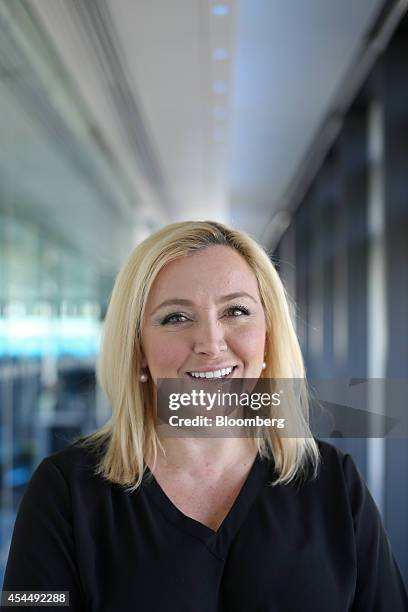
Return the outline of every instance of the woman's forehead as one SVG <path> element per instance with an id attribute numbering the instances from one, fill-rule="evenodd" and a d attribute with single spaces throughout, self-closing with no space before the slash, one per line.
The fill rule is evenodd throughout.
<path id="1" fill-rule="evenodd" d="M 244 291 L 252 292 L 258 298 L 258 285 L 256 277 L 253 271 L 240 253 L 229 247 L 216 245 L 195 253 L 179 258 L 168 263 L 160 272 L 156 278 L 149 296 L 149 302 L 158 299 L 167 299 L 167 297 L 177 297 L 182 298 L 204 293 L 223 294 Z"/>

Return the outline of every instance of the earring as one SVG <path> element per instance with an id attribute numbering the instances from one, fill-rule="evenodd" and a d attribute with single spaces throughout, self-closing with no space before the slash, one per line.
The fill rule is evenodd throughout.
<path id="1" fill-rule="evenodd" d="M 263 361 L 262 368 L 263 371 L 266 367 L 266 363 L 267 362 Z"/>
<path id="2" fill-rule="evenodd" d="M 147 373 L 145 372 L 141 372 L 139 375 L 139 379 L 141 383 L 143 383 L 147 382 L 148 378 Z"/>

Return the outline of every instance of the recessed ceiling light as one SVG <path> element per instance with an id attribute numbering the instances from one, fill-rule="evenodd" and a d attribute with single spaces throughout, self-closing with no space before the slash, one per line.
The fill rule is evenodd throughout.
<path id="1" fill-rule="evenodd" d="M 215 4 L 212 8 L 212 14 L 216 16 L 225 16 L 229 14 L 229 8 L 227 4 Z"/>
<path id="2" fill-rule="evenodd" d="M 227 59 L 228 55 L 228 53 L 227 49 L 220 47 L 219 48 L 215 48 L 212 53 L 213 60 L 220 61 Z"/>
<path id="3" fill-rule="evenodd" d="M 212 87 L 214 93 L 221 94 L 225 93 L 227 90 L 227 85 L 226 81 L 222 80 L 217 80 L 213 82 Z"/>

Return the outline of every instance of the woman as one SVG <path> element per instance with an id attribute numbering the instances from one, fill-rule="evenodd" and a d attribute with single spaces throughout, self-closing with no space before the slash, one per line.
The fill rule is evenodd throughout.
<path id="1" fill-rule="evenodd" d="M 17 516 L 3 590 L 69 590 L 71 610 L 163 612 L 340 611 L 407 611 L 407 596 L 375 505 L 350 456 L 312 437 L 307 431 L 307 406 L 303 394 L 290 418 L 305 428 L 303 437 L 282 437 L 276 428 L 264 428 L 261 436 L 159 436 L 155 394 L 160 379 L 179 379 L 181 383 L 214 379 L 303 379 L 304 369 L 298 342 L 291 322 L 283 286 L 265 251 L 245 234 L 215 222 L 188 222 L 172 224 L 151 236 L 135 249 L 117 277 L 107 314 L 98 367 L 98 380 L 112 403 L 112 417 L 100 431 L 43 460 L 31 479 Z"/>

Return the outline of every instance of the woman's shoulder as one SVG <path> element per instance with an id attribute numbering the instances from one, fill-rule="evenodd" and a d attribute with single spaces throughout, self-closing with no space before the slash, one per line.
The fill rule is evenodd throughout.
<path id="1" fill-rule="evenodd" d="M 349 497 L 356 484 L 365 485 L 364 481 L 351 455 L 341 450 L 333 444 L 321 439 L 314 437 L 314 441 L 317 447 L 318 453 L 318 462 L 314 455 L 312 460 L 309 456 L 307 461 L 304 465 L 302 474 L 301 472 L 298 480 L 294 480 L 293 485 L 298 492 L 302 488 L 305 494 L 337 496 L 342 494 Z"/>
<path id="2" fill-rule="evenodd" d="M 328 466 L 332 464 L 334 465 L 341 464 L 345 458 L 346 454 L 333 444 L 315 437 L 315 441 L 318 447 L 319 451 L 320 459 L 323 465 Z"/>
<path id="3" fill-rule="evenodd" d="M 342 489 L 353 506 L 358 498 L 359 499 L 369 496 L 369 494 L 366 483 L 351 454 L 343 451 L 331 443 L 315 438 L 319 450 L 320 460 L 316 482 L 324 487 L 329 491 L 334 492 L 338 495 Z"/>
<path id="4" fill-rule="evenodd" d="M 62 449 L 44 457 L 36 469 L 34 475 L 38 478 L 42 476 L 45 480 L 50 473 L 58 474 L 59 478 L 69 485 L 74 482 L 95 480 L 95 474 L 98 463 L 101 456 L 102 449 L 83 444 L 83 440 L 78 440 L 69 443 Z"/>
<path id="5" fill-rule="evenodd" d="M 344 472 L 344 465 L 348 463 L 352 459 L 349 453 L 344 452 L 333 444 L 315 437 L 315 440 L 319 451 L 320 461 L 320 465 L 323 470 L 333 470 L 340 469 Z"/>

